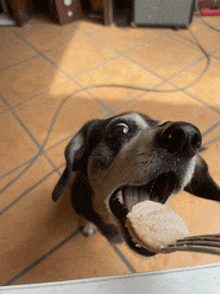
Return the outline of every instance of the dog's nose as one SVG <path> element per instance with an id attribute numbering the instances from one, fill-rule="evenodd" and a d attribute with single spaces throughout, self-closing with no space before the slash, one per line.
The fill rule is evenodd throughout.
<path id="1" fill-rule="evenodd" d="M 157 138 L 157 142 L 159 143 L 160 147 L 167 149 L 169 152 L 177 154 L 179 156 L 189 157 L 193 157 L 197 153 L 197 149 L 201 147 L 202 139 L 201 133 L 197 127 L 192 124 L 184 122 L 168 122 L 167 124 L 163 124 Z"/>

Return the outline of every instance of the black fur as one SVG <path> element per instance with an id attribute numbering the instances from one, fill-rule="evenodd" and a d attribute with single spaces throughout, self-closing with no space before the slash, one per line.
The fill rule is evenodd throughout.
<path id="1" fill-rule="evenodd" d="M 97 226 L 102 233 L 111 241 L 118 242 L 116 226 L 108 221 L 114 215 L 120 225 L 121 233 L 128 245 L 135 251 L 146 256 L 151 256 L 155 254 L 145 249 L 136 247 L 129 234 L 125 224 L 127 210 L 115 197 L 117 190 L 135 189 L 144 191 L 151 201 L 158 200 L 164 204 L 171 194 L 184 190 L 196 196 L 220 202 L 220 189 L 209 174 L 207 165 L 198 152 L 201 147 L 201 135 L 199 131 L 194 125 L 183 122 L 161 122 L 154 120 L 143 114 L 137 113 L 126 113 L 103 120 L 98 119 L 87 122 L 71 140 L 65 150 L 66 167 L 52 194 L 53 201 L 57 201 L 64 191 L 69 185 L 72 172 L 77 173 L 71 187 L 71 200 L 75 211 Z M 112 189 L 109 193 L 104 195 L 106 189 Z M 113 184 L 121 179 L 121 183 Z M 110 210 L 105 209 L 106 204 Z M 96 207 L 100 202 L 100 208 Z"/>

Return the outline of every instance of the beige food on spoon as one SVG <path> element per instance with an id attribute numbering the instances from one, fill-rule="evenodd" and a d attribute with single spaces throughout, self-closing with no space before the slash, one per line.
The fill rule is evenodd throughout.
<path id="1" fill-rule="evenodd" d="M 127 216 L 126 225 L 131 236 L 135 243 L 151 251 L 156 252 L 160 252 L 160 247 L 166 247 L 169 245 L 174 244 L 178 239 L 182 239 L 189 236 L 189 230 L 186 224 L 180 216 L 175 212 L 169 208 L 165 205 L 151 201 L 147 200 L 134 205 Z"/>

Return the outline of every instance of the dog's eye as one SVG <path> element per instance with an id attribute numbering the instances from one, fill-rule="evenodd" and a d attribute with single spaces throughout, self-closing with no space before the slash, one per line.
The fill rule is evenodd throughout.
<path id="1" fill-rule="evenodd" d="M 108 139 L 112 139 L 116 140 L 120 138 L 121 138 L 128 133 L 129 133 L 130 130 L 127 124 L 121 122 L 121 123 L 116 124 L 114 127 L 112 127 L 108 135 L 107 136 Z"/>
<path id="2" fill-rule="evenodd" d="M 113 134 L 111 135 L 123 135 L 128 133 L 129 132 L 129 128 L 127 124 L 123 123 L 118 123 L 118 124 L 113 127 L 115 128 L 113 128 L 111 133 Z"/>
<path id="3" fill-rule="evenodd" d="M 113 126 L 112 126 L 105 138 L 105 141 L 108 147 L 109 147 L 113 150 L 119 150 L 121 144 L 127 140 L 129 136 L 126 136 L 130 133 L 130 129 L 129 126 L 125 123 L 121 122 Z"/>
<path id="4" fill-rule="evenodd" d="M 123 123 L 118 123 L 115 127 L 115 129 L 120 131 L 125 134 L 129 132 L 129 128 L 127 124 Z"/>

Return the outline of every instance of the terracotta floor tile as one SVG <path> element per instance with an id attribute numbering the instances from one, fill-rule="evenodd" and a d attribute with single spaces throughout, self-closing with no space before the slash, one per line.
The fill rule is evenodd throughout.
<path id="1" fill-rule="evenodd" d="M 1 56 L 0 69 L 6 68 L 13 65 L 26 60 L 30 58 L 31 57 L 37 56 L 37 53 L 31 48 L 26 44 L 17 38 L 9 29 L 5 28 L 1 28 L 0 33 L 0 41 L 2 45 L 1 48 Z"/>
<path id="2" fill-rule="evenodd" d="M 106 105 L 113 110 L 117 109 L 119 107 L 125 103 L 126 103 L 135 97 L 139 94 L 142 93 L 141 91 L 129 89 L 127 88 L 112 88 L 106 87 L 108 88 L 103 88 L 91 89 L 89 90 L 92 94 Z"/>
<path id="3" fill-rule="evenodd" d="M 68 96 L 75 91 L 79 89 L 73 82 L 69 81 L 53 88 L 47 92 L 37 97 L 17 106 L 12 109 L 32 134 L 33 134 L 37 141 L 42 145 L 45 139 L 50 125 L 53 117 L 56 111 L 63 100 Z M 70 106 L 74 98 L 78 98 L 78 96 L 73 96 L 71 100 L 71 97 L 66 103 Z M 63 112 L 63 108 L 61 108 L 61 112 L 58 116 Z"/>
<path id="4" fill-rule="evenodd" d="M 59 243 L 78 228 L 78 219 L 73 210 L 70 203 L 69 193 L 68 191 L 61 197 L 57 203 L 54 203 L 51 198 L 52 189 L 53 189 L 59 178 L 57 174 L 53 174 L 33 190 L 24 197 L 9 210 L 3 214 L 1 222 L 1 246 L 0 257 L 3 270 L 1 276 L 1 285 L 5 283 L 16 275 L 43 255 L 59 244 Z"/>
<path id="5" fill-rule="evenodd" d="M 1 149 L 0 158 L 1 156 L 1 175 L 2 175 L 25 161 L 33 157 L 38 151 L 38 149 L 35 144 L 30 138 L 20 125 L 13 117 L 9 112 L 1 114 L 0 119 L 1 120 L 0 124 L 2 129 L 0 133 Z"/>
<path id="6" fill-rule="evenodd" d="M 216 52 L 214 56 L 215 56 L 220 59 L 220 50 L 217 52 Z"/>
<path id="7" fill-rule="evenodd" d="M 89 120 L 99 118 L 100 116 L 99 112 L 102 108 L 95 100 L 85 93 L 81 93 L 75 100 L 73 97 L 72 101 L 67 102 L 63 108 L 61 113 L 57 120 L 50 138 L 45 146 L 47 147 L 65 138 L 72 133 L 77 131 Z"/>
<path id="8" fill-rule="evenodd" d="M 67 145 L 71 139 L 73 137 L 69 138 L 63 142 L 48 150 L 46 153 L 53 162 L 57 167 L 66 162 L 65 159 L 64 152 Z"/>
<path id="9" fill-rule="evenodd" d="M 60 72 L 48 62 L 40 57 L 33 60 L 30 60 L 21 64 L 17 66 L 4 71 L 0 73 L 0 77 L 2 81 L 2 87 L 1 92 L 3 96 L 9 104 L 13 104 L 33 95 L 41 92 L 51 87 L 62 83 L 67 80 L 66 76 Z"/>
<path id="10" fill-rule="evenodd" d="M 4 209 L 6 207 L 11 203 L 18 197 L 35 184 L 46 176 L 52 171 L 52 167 L 51 166 L 46 159 L 42 156 L 35 161 L 35 162 L 20 178 L 2 193 L 1 194 L 0 210 Z M 25 165 L 17 170 L 11 174 L 1 179 L 0 184 L 1 182 L 0 189 L 4 187 L 12 180 L 22 172 L 28 164 L 25 164 Z"/>
<path id="11" fill-rule="evenodd" d="M 158 36 L 158 35 L 153 29 L 145 28 L 136 28 L 136 29 L 129 27 L 121 28 L 123 27 L 110 26 L 94 34 L 95 38 L 97 38 L 106 44 L 109 45 L 114 48 L 118 51 L 120 52 L 124 52 L 129 49 L 140 44 L 148 41 Z"/>
<path id="12" fill-rule="evenodd" d="M 65 168 L 65 166 L 64 166 L 59 169 L 59 170 L 61 174 L 62 174 Z"/>
<path id="13" fill-rule="evenodd" d="M 13 30 L 22 37 L 30 44 L 39 50 L 45 52 L 52 49 L 66 44 L 66 43 L 78 40 L 86 36 L 81 32 L 70 25 L 65 25 L 61 26 L 50 21 L 52 20 L 46 16 L 41 15 L 32 18 L 23 28 L 17 27 L 13 27 Z"/>
<path id="14" fill-rule="evenodd" d="M 212 25 L 217 27 L 217 29 L 219 25 L 220 27 L 220 16 L 214 16 L 216 17 L 210 16 L 206 16 L 205 19 L 205 21 Z M 199 22 L 203 22 L 200 20 L 199 18 Z"/>
<path id="15" fill-rule="evenodd" d="M 220 139 L 212 144 L 207 146 L 207 148 L 201 155 L 206 161 L 207 162 L 209 167 L 209 171 L 211 175 L 217 184 L 220 186 L 220 175 L 219 171 L 220 153 Z M 220 231 L 220 227 L 218 223 L 218 228 Z"/>
<path id="16" fill-rule="evenodd" d="M 202 53 L 196 51 L 179 43 L 172 40 L 168 40 L 167 38 L 163 37 L 153 41 L 136 49 L 129 51 L 126 55 L 142 65 L 145 66 L 164 78 L 167 78 L 182 69 L 189 64 L 201 57 Z"/>
<path id="17" fill-rule="evenodd" d="M 62 68 L 62 69 L 70 75 L 73 76 L 100 64 L 116 55 L 117 54 L 98 42 L 88 37 L 88 38 L 83 39 L 70 44 L 68 44 L 53 50 L 46 54 L 46 55 Z"/>
<path id="18" fill-rule="evenodd" d="M 178 30 L 176 30 L 172 28 L 167 27 L 159 28 L 156 27 L 155 29 L 158 33 L 158 34 L 162 36 L 166 36 L 168 33 L 174 36 L 176 32 L 188 31 L 187 30 L 187 28 L 182 28 Z M 197 26 L 197 24 L 196 24 L 199 19 L 196 15 L 194 15 L 191 22 L 190 27 L 191 29 Z"/>
<path id="19" fill-rule="evenodd" d="M 0 102 L 0 111 L 3 111 L 7 106 L 1 99 Z"/>
<path id="20" fill-rule="evenodd" d="M 168 77 L 200 57 L 203 53 L 180 44 L 182 41 L 191 46 L 197 46 L 186 30 L 153 29 L 139 28 L 135 29 L 127 28 L 105 27 L 102 22 L 80 20 L 64 26 L 52 23 L 46 16 L 35 16 L 23 27 L 2 28 L 7 49 L 4 54 L 4 62 L 8 62 L 7 66 L 14 66 L 1 72 L 2 83 L 1 95 L 10 104 L 18 117 L 41 145 L 44 141 L 53 116 L 62 100 L 79 88 L 42 57 L 35 57 L 31 48 L 12 34 L 11 29 L 38 50 L 43 52 L 65 71 L 72 76 L 83 86 L 118 83 L 146 88 L 161 84 L 162 80 L 142 68 L 143 66 L 163 77 Z M 184 120 L 195 124 L 203 133 L 220 120 L 219 109 L 219 79 L 220 57 L 218 50 L 209 70 L 199 83 L 187 90 L 189 94 L 210 106 L 206 107 L 182 92 L 168 93 L 147 93 L 135 100 L 137 95 L 141 95 L 143 91 L 124 88 L 100 88 L 88 90 L 98 101 L 83 92 L 73 95 L 62 108 L 45 148 L 48 161 L 43 155 L 38 159 L 28 172 L 2 194 L 1 209 L 6 207 L 19 196 L 26 193 L 20 200 L 3 213 L 1 224 L 0 258 L 3 270 L 0 279 L 0 284 L 4 284 L 53 249 L 85 223 L 85 219 L 76 215 L 70 203 L 70 191 L 67 189 L 56 203 L 52 201 L 51 194 L 59 178 L 58 172 L 54 172 L 48 160 L 52 161 L 62 174 L 65 167 L 64 150 L 70 139 L 70 135 L 79 130 L 88 120 L 108 116 L 113 112 L 117 113 L 125 111 L 141 111 L 154 119 L 165 120 Z M 13 283 L 15 284 L 34 283 L 114 275 L 129 273 L 127 268 L 103 236 L 98 232 L 89 238 L 85 238 L 80 234 L 73 238 Z M 38 149 L 9 111 L 4 111 L 1 115 L 3 129 L 1 141 L 3 143 L 0 157 L 2 174 L 15 170 L 1 180 L 0 190 L 25 167 L 15 169 L 38 153 Z M 169 200 L 168 205 L 180 214 L 187 223 L 192 234 L 219 233 L 219 204 L 192 196 L 184 191 Z M 220 262 L 220 256 L 192 253 L 175 253 L 158 256 L 154 258 L 145 258 L 133 253 L 124 243 L 118 246 L 129 262 L 138 272 L 181 267 L 210 263 Z M 218 33 L 207 28 L 201 21 L 194 17 L 190 26 L 202 44 L 208 51 L 220 48 Z M 211 177 L 220 185 L 219 163 L 220 159 L 220 139 L 208 146 L 201 154 L 208 164 Z M 186 85 L 200 74 L 205 65 L 204 60 L 170 81 L 178 87 Z M 219 125 L 205 136 L 202 142 L 206 143 L 220 135 Z M 102 42 L 123 53 L 129 49 L 128 58 L 117 56 L 115 52 L 102 44 Z M 158 36 L 162 37 L 134 50 L 131 49 L 135 46 Z M 205 19 L 220 26 L 220 17 L 206 17 Z M 25 191 L 51 172 L 53 173 L 28 192 Z M 164 83 L 156 89 L 173 89 L 171 85 Z M 5 110 L 4 102 L 0 100 L 0 111 Z M 38 94 L 45 93 L 28 100 L 30 96 Z M 91 39 L 90 34 L 99 40 Z M 129 60 L 131 55 L 135 62 Z M 139 61 L 142 66 L 136 65 Z"/>
<path id="21" fill-rule="evenodd" d="M 200 80 L 200 81 L 188 89 L 186 90 L 202 101 L 203 101 L 214 108 L 220 110 L 220 99 L 219 95 L 220 89 L 219 77 L 220 67 L 220 61 L 213 59 L 212 58 L 210 66 L 204 76 Z M 204 60 L 187 70 L 173 78 L 170 81 L 177 86 L 181 87 L 190 83 L 201 74 L 206 65 L 206 61 Z"/>
<path id="22" fill-rule="evenodd" d="M 220 47 L 219 33 L 213 30 L 208 27 L 200 20 L 196 21 L 198 22 L 192 22 L 194 23 L 190 25 L 190 28 L 193 32 L 198 40 L 204 48 L 206 51 L 211 52 L 216 49 Z M 169 35 L 182 41 L 192 46 L 194 46 L 198 48 L 198 46 L 196 42 L 190 33 L 187 29 L 180 29 L 180 30 L 173 31 L 175 30 L 169 30 L 168 33 Z M 220 17 L 215 18 L 215 17 L 210 18 L 215 21 L 213 22 L 219 23 L 219 21 Z M 206 16 L 203 20 L 207 20 Z"/>
<path id="23" fill-rule="evenodd" d="M 203 137 L 203 143 L 206 143 L 214 140 L 220 137 L 220 123 L 219 125 Z M 210 145 L 208 145 L 207 148 L 209 148 L 208 146 Z"/>
<path id="24" fill-rule="evenodd" d="M 106 87 L 104 88 L 90 89 L 89 91 L 95 95 L 99 100 L 103 102 L 109 107 L 113 110 L 117 110 L 119 107 L 119 109 L 131 101 L 136 99 L 136 97 L 143 93 L 141 90 L 136 90 L 128 88 L 112 87 L 113 88 Z M 133 82 L 134 87 L 135 86 L 139 86 L 143 88 L 151 88 L 151 86 L 148 86 L 149 81 L 152 82 L 152 80 L 158 81 L 159 84 L 159 80 L 147 72 L 143 72 L 143 74 L 141 77 L 142 82 L 144 79 L 143 85 L 135 85 L 138 79 Z M 161 90 L 168 89 L 173 89 L 173 87 L 166 83 L 165 83 L 160 86 L 156 88 Z M 125 84 L 129 86 L 127 82 L 125 80 Z M 131 72 L 134 73 L 134 71 Z"/>
<path id="25" fill-rule="evenodd" d="M 65 98 L 73 92 L 78 89 L 71 81 L 53 89 L 45 94 L 43 94 L 36 98 L 18 106 L 14 107 L 14 111 L 34 136 L 38 142 L 42 145 L 48 132 L 53 117 L 56 111 L 63 100 Z M 61 109 L 46 145 L 46 148 L 65 138 L 74 132 L 79 130 L 84 123 L 90 119 L 97 118 L 99 110 L 102 108 L 97 102 L 84 92 L 71 96 L 66 102 Z"/>
<path id="26" fill-rule="evenodd" d="M 120 57 L 100 67 L 83 74 L 77 78 L 76 76 L 76 81 L 83 85 L 83 86 L 98 85 L 102 83 L 105 84 L 127 84 L 128 86 L 135 85 L 133 86 L 146 87 L 153 86 L 162 81 L 162 80 L 153 75 L 136 65 L 130 61 L 123 57 Z M 111 92 L 111 87 L 110 90 Z"/>
<path id="27" fill-rule="evenodd" d="M 107 241 L 98 232 L 88 238 L 86 238 L 80 235 L 71 240 L 36 267 L 14 283 L 15 284 L 39 283 L 46 282 L 69 280 L 107 276 L 116 275 L 127 274 L 130 272 L 121 261 Z"/>
<path id="28" fill-rule="evenodd" d="M 104 23 L 101 21 L 92 21 L 89 19 L 84 18 L 86 19 L 77 20 L 72 23 L 73 26 L 78 28 L 88 33 L 92 34 L 104 28 Z"/>
<path id="29" fill-rule="evenodd" d="M 203 105 L 189 97 L 185 94 L 181 92 L 175 93 L 168 93 L 164 94 L 158 93 L 149 93 L 139 98 L 135 101 L 126 105 L 118 110 L 117 113 L 129 111 L 134 111 L 141 112 L 156 120 L 167 121 L 165 120 L 178 121 L 186 121 L 196 125 L 200 130 L 202 132 L 206 130 L 213 124 L 219 120 L 219 115 L 213 111 L 208 108 L 204 107 Z"/>
<path id="30" fill-rule="evenodd" d="M 100 84 L 117 84 L 147 88 L 148 87 L 152 87 L 161 82 L 163 82 L 160 79 L 146 71 L 129 61 L 122 57 L 98 68 L 88 72 L 79 77 L 76 78 L 76 81 L 85 86 Z M 101 87 L 103 88 L 91 89 L 88 90 L 95 95 L 99 100 L 105 103 L 109 107 L 113 109 L 118 107 L 131 99 L 142 92 L 140 90 L 126 89 L 128 88 Z"/>

